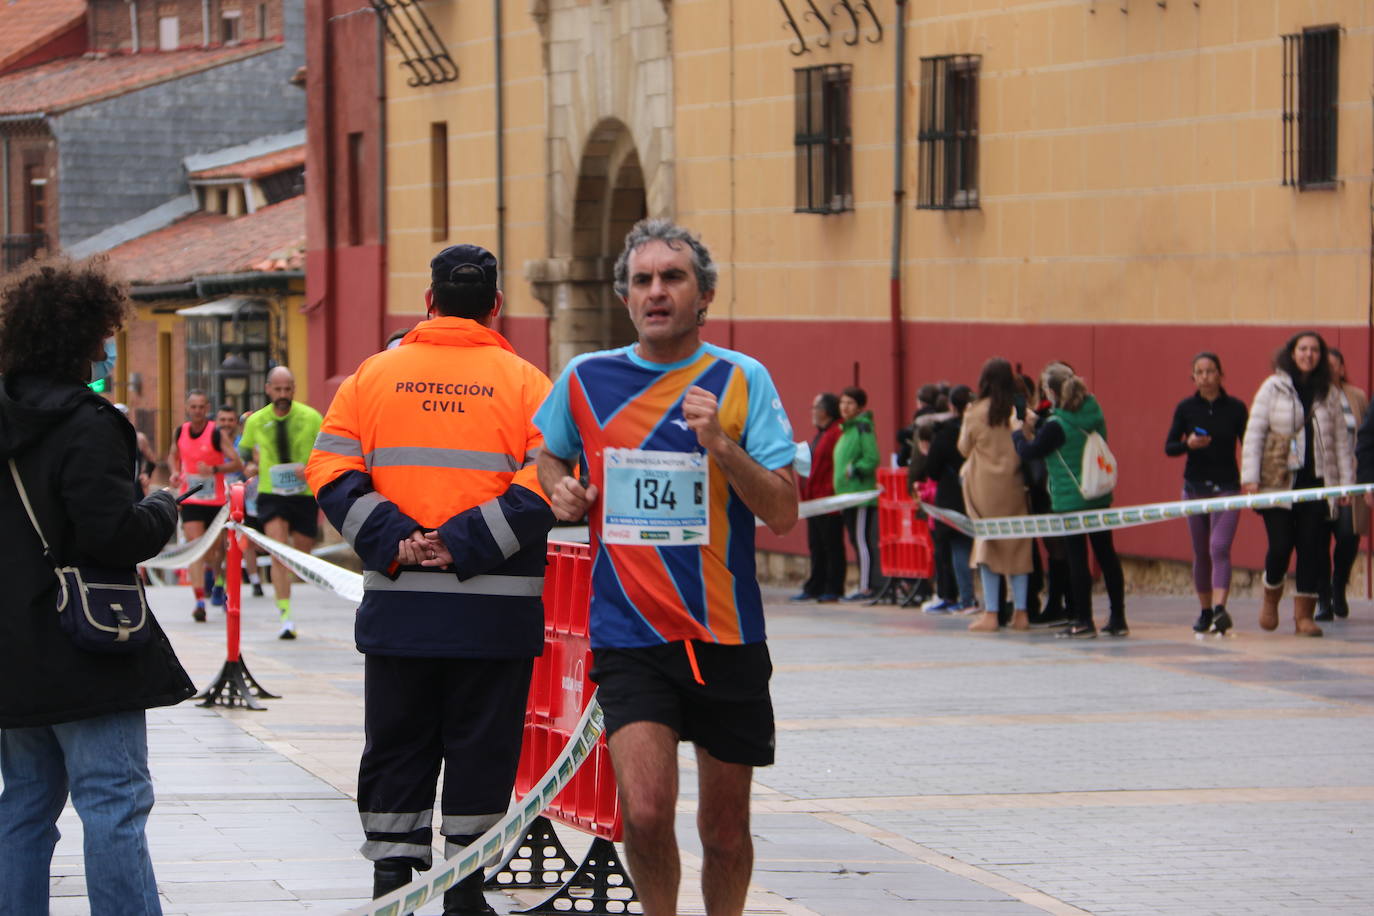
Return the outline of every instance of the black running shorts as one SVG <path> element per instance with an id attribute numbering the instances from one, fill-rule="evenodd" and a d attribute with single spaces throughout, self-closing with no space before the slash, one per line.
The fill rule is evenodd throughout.
<path id="1" fill-rule="evenodd" d="M 291 531 L 313 539 L 318 537 L 318 519 L 319 507 L 314 497 L 309 495 L 283 495 L 259 493 L 257 501 L 257 517 L 263 526 L 275 518 L 281 518 L 286 520 Z"/>
<path id="2" fill-rule="evenodd" d="M 214 520 L 222 509 L 222 505 L 207 505 L 184 503 L 179 506 L 180 517 L 182 522 L 200 523 L 208 527 Z"/>
<path id="3" fill-rule="evenodd" d="M 737 646 L 693 641 L 692 645 L 704 685 L 696 681 L 684 641 L 631 649 L 595 649 L 591 678 L 599 685 L 598 698 L 604 712 L 606 736 L 632 722 L 651 721 L 671 727 L 681 740 L 693 742 L 722 762 L 764 767 L 774 763 L 775 729 L 769 685 L 772 667 L 766 641 Z"/>

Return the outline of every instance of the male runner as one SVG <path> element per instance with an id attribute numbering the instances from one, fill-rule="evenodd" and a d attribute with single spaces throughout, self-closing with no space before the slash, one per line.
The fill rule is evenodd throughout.
<path id="1" fill-rule="evenodd" d="M 277 366 L 268 373 L 266 387 L 269 404 L 256 412 L 247 420 L 239 447 L 246 452 L 252 452 L 258 471 L 257 515 L 268 537 L 306 552 L 312 549 L 318 534 L 318 505 L 303 473 L 323 420 L 320 413 L 307 405 L 294 401 L 294 377 L 286 366 Z M 271 577 L 281 621 L 280 639 L 296 639 L 295 627 L 290 615 L 290 593 L 293 574 L 274 554 Z"/>
<path id="2" fill-rule="evenodd" d="M 676 914 L 680 866 L 673 822 L 678 791 L 677 743 L 685 739 L 696 744 L 699 786 L 698 827 L 704 851 L 702 879 L 707 912 L 713 916 L 742 913 L 752 867 L 748 801 L 753 768 L 774 762 L 774 723 L 768 684 L 771 671 L 754 560 L 754 516 L 778 534 L 791 530 L 799 512 L 791 428 L 766 368 L 748 356 L 701 342 L 700 330 L 713 297 L 717 270 L 702 242 L 669 221 L 650 220 L 636 224 L 615 267 L 615 283 L 639 335 L 636 345 L 579 357 L 565 370 L 534 420 L 546 437 L 539 463 L 540 481 L 559 519 L 576 520 L 589 512 L 595 552 L 591 604 L 592 678 L 597 682 L 622 806 L 628 864 L 646 916 Z M 587 483 L 572 476 L 580 460 Z"/>
<path id="3" fill-rule="evenodd" d="M 225 473 L 242 470 L 242 464 L 232 442 L 217 426 L 209 421 L 209 399 L 204 391 L 196 389 L 189 392 L 186 398 L 186 413 L 188 421 L 178 428 L 168 455 L 171 484 L 183 494 L 199 487 L 199 492 L 183 501 L 180 510 L 183 533 L 189 542 L 203 535 L 227 500 Z M 223 579 L 219 574 L 223 549 L 217 539 L 199 559 L 189 565 L 189 575 L 195 596 L 193 619 L 198 622 L 206 621 L 205 598 L 208 593 L 213 604 L 224 605 Z"/>

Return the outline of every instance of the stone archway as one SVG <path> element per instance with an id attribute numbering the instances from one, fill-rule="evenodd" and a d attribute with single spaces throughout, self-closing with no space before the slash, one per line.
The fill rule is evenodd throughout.
<path id="1" fill-rule="evenodd" d="M 530 9 L 543 37 L 548 99 L 547 256 L 523 265 L 533 293 L 549 310 L 549 370 L 556 374 L 577 354 L 630 342 L 634 333 L 611 286 L 611 272 L 628 230 L 640 217 L 672 215 L 674 205 L 672 77 L 670 19 L 663 0 L 535 0 Z"/>
<path id="2" fill-rule="evenodd" d="M 561 366 L 578 353 L 621 346 L 634 341 L 636 335 L 622 302 L 613 290 L 613 269 L 629 229 L 648 214 L 643 175 L 636 148 L 627 128 L 619 122 L 605 121 L 594 130 L 584 149 L 573 204 L 571 268 L 564 298 L 558 303 L 550 336 L 558 348 L 552 355 Z"/>

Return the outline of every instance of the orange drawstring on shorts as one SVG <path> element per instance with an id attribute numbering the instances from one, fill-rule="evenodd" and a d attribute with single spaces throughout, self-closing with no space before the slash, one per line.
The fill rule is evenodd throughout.
<path id="1" fill-rule="evenodd" d="M 706 683 L 701 675 L 697 660 L 691 640 L 684 640 L 684 644 L 691 669 L 695 680 L 698 684 L 703 685 Z"/>

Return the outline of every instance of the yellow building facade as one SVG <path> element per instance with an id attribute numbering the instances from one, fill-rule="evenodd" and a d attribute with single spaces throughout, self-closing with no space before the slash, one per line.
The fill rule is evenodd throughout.
<path id="1" fill-rule="evenodd" d="M 814 392 L 859 383 L 868 390 L 885 452 L 921 381 L 974 382 L 985 358 L 1004 355 L 1032 374 L 1050 357 L 1070 360 L 1102 399 L 1123 468 L 1122 503 L 1174 497 L 1182 468 L 1163 459 L 1163 438 L 1196 350 L 1220 352 L 1232 393 L 1249 400 L 1278 344 L 1297 329 L 1313 325 L 1344 350 L 1353 380 L 1367 388 L 1374 309 L 1371 274 L 1374 5 L 1362 0 L 883 0 L 814 4 L 799 0 L 430 0 L 422 6 L 461 72 L 452 83 L 413 87 L 395 47 L 386 60 L 388 310 L 396 326 L 419 317 L 430 255 L 445 245 L 467 240 L 501 251 L 507 302 L 504 328 L 523 355 L 555 372 L 578 352 L 627 342 L 631 333 L 609 288 L 610 266 L 630 225 L 642 215 L 671 217 L 701 233 L 722 268 L 707 337 L 763 359 L 799 427 Z M 1180 552 L 1161 532 L 1128 534 L 1125 549 L 1167 556 Z"/>

